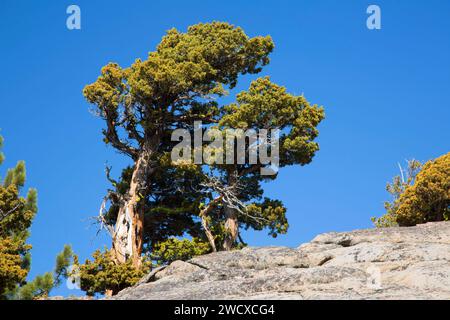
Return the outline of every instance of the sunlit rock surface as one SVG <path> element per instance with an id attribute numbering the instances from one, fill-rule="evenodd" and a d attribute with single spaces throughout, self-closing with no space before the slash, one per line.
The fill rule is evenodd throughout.
<path id="1" fill-rule="evenodd" d="M 138 284 L 119 293 L 114 299 L 450 299 L 450 222 L 440 222 L 420 225 L 415 227 L 359 230 L 341 233 L 328 233 L 319 235 L 310 242 L 296 248 L 276 247 L 246 248 L 240 251 L 222 252 L 201 256 L 185 262 L 176 261 L 166 267 L 156 269 Z"/>

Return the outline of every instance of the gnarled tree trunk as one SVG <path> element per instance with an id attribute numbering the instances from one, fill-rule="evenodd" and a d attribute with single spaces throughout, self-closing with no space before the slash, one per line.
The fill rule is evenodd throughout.
<path id="1" fill-rule="evenodd" d="M 145 210 L 145 205 L 139 201 L 146 198 L 147 191 L 147 181 L 152 170 L 149 161 L 151 152 L 145 151 L 138 159 L 135 164 L 129 190 L 124 202 L 120 208 L 117 218 L 112 243 L 112 252 L 114 261 L 118 264 L 122 264 L 131 259 L 134 267 L 141 268 L 141 258 L 143 242 L 144 214 Z"/>

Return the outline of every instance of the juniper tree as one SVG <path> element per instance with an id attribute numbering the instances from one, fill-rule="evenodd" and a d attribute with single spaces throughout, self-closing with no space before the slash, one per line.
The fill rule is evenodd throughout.
<path id="1" fill-rule="evenodd" d="M 139 267 L 144 241 L 144 232 L 147 213 L 151 214 L 146 205 L 158 166 L 158 160 L 174 146 L 170 139 L 173 130 L 179 128 L 192 128 L 192 123 L 196 120 L 202 120 L 205 124 L 219 122 L 219 110 L 216 98 L 224 95 L 227 88 L 235 87 L 239 75 L 258 73 L 263 65 L 268 63 L 268 54 L 273 50 L 273 43 L 270 37 L 248 37 L 243 30 L 227 23 L 213 22 L 191 26 L 185 33 L 172 29 L 164 36 L 154 52 L 150 52 L 146 60 L 137 59 L 129 68 L 121 68 L 117 63 L 111 63 L 102 68 L 101 74 L 97 81 L 85 87 L 83 92 L 88 102 L 94 104 L 99 115 L 105 122 L 104 141 L 133 160 L 130 184 L 124 197 L 120 199 L 113 234 L 112 252 L 116 263 L 124 263 L 131 258 L 134 266 Z"/>

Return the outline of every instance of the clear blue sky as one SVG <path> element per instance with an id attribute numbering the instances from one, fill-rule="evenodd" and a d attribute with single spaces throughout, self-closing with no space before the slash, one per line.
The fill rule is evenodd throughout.
<path id="1" fill-rule="evenodd" d="M 95 249 L 111 244 L 105 235 L 98 237 L 88 218 L 96 215 L 108 184 L 104 176 L 105 161 L 112 166 L 115 175 L 129 161 L 102 143 L 102 121 L 92 115 L 81 93 L 83 86 L 95 80 L 101 67 L 112 60 L 127 67 L 138 57 L 145 58 L 148 51 L 153 50 L 166 30 L 172 27 L 185 30 L 188 25 L 215 20 L 224 20 L 240 26 L 251 36 L 270 34 L 276 43 L 271 63 L 261 75 L 270 75 L 273 81 L 286 86 L 290 92 L 305 95 L 309 101 L 324 105 L 327 119 L 320 126 L 320 149 L 312 164 L 305 167 L 293 167 L 282 170 L 277 180 L 266 187 L 267 195 L 283 200 L 287 207 L 290 229 L 287 235 L 272 239 L 262 232 L 244 235 L 250 245 L 276 245 L 297 246 L 319 233 L 371 227 L 370 216 L 383 214 L 383 201 L 389 198 L 384 185 L 398 172 L 397 163 L 413 157 L 424 161 L 450 151 L 450 1 L 357 1 L 200 1 L 120 1 L 48 0 L 34 1 L 2 0 L 0 4 L 0 57 L 2 76 L 0 80 L 0 128 L 5 140 L 6 162 L 0 173 L 20 159 L 26 160 L 29 185 L 39 190 L 39 212 L 32 227 L 33 263 L 30 277 L 53 268 L 55 255 L 68 242 L 84 261 Z M 79 5 L 82 12 L 82 30 L 69 31 L 66 27 L 66 7 L 71 4 Z M 366 8 L 371 4 L 380 5 L 382 12 L 382 29 L 374 31 L 366 29 Z M 66 295 L 80 293 L 62 288 L 53 293 Z M 238 88 L 246 88 L 250 80 L 247 76 Z"/>

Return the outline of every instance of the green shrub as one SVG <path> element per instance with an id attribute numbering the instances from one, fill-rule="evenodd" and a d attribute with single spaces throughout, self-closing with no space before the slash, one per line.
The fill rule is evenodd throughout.
<path id="1" fill-rule="evenodd" d="M 109 251 L 105 249 L 104 251 L 97 250 L 93 254 L 93 261 L 86 260 L 85 263 L 80 265 L 76 256 L 75 259 L 75 263 L 76 267 L 73 273 L 73 277 L 79 277 L 81 290 L 85 291 L 88 296 L 93 296 L 97 293 L 101 294 L 114 295 L 120 291 L 137 283 L 145 274 L 149 269 L 149 265 L 145 262 L 140 270 L 135 268 L 130 260 L 123 264 L 116 264 L 113 260 Z"/>
<path id="2" fill-rule="evenodd" d="M 211 248 L 208 243 L 198 238 L 193 238 L 192 240 L 184 239 L 169 238 L 165 241 L 158 243 L 152 253 L 152 259 L 159 265 L 167 264 L 172 262 L 176 260 L 187 260 L 195 256 L 206 254 L 211 252 Z"/>

